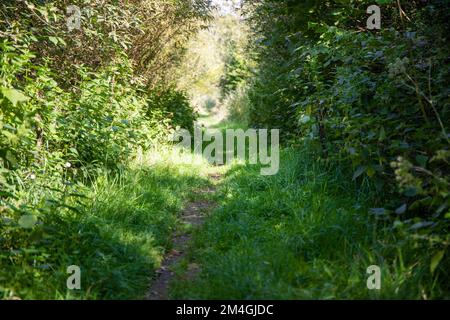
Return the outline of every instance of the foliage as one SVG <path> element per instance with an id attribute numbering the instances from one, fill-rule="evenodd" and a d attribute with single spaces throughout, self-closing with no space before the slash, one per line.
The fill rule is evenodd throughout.
<path id="1" fill-rule="evenodd" d="M 159 265 L 163 252 L 170 247 L 169 236 L 178 223 L 177 214 L 194 189 L 204 185 L 205 160 L 179 166 L 156 151 L 176 127 L 191 129 L 197 116 L 192 105 L 218 113 L 208 121 L 219 129 L 240 127 L 241 122 L 260 128 L 281 128 L 285 145 L 294 148 L 283 152 L 281 171 L 277 176 L 261 178 L 258 167 L 233 166 L 221 190 L 221 206 L 197 236 L 194 251 L 203 268 L 198 280 L 191 283 L 180 281 L 173 290 L 175 297 L 206 298 L 448 298 L 450 193 L 449 164 L 450 159 L 449 24 L 449 0 L 376 1 L 382 8 L 382 30 L 366 31 L 367 8 L 374 0 L 242 0 L 245 20 L 251 27 L 252 43 L 244 20 L 236 15 L 212 16 L 210 0 L 4 0 L 0 6 L 0 298 L 142 298 L 150 272 Z M 383 270 L 383 292 L 369 295 L 361 276 L 369 264 L 379 264 Z M 77 294 L 66 289 L 66 267 L 72 264 L 82 265 L 84 283 L 90 284 Z M 71 4 L 81 8 L 80 27 L 73 27 L 73 13 L 66 11 Z M 228 106 L 230 121 L 221 124 L 222 106 Z"/>
<path id="2" fill-rule="evenodd" d="M 248 59 L 248 55 L 242 52 L 244 48 L 239 48 L 235 42 L 236 41 L 230 41 L 227 46 L 227 59 L 225 62 L 225 67 L 224 74 L 221 79 L 220 84 L 222 91 L 222 95 L 225 96 L 238 88 L 239 84 L 243 83 L 244 81 L 250 74 Z"/>
<path id="3" fill-rule="evenodd" d="M 2 219 L 0 227 L 0 298 L 43 299 L 141 299 L 146 295 L 152 271 L 159 267 L 165 251 L 170 249 L 172 232 L 178 223 L 178 214 L 193 190 L 207 183 L 202 176 L 203 163 L 184 168 L 176 167 L 170 161 L 166 160 L 157 165 L 150 166 L 146 163 L 112 174 L 103 170 L 90 177 L 92 181 L 90 187 L 79 183 L 64 184 L 59 180 L 45 181 L 40 177 L 30 181 L 23 181 L 25 188 L 16 194 L 21 201 L 20 206 L 14 208 L 15 202 L 2 200 Z M 67 268 L 71 265 L 81 266 L 81 290 L 68 290 L 66 286 Z M 24 216 L 35 218 L 27 226 Z M 66 180 L 75 169 L 71 168 L 66 170 Z M 43 183 L 47 183 L 46 189 L 42 188 Z"/>
<path id="4" fill-rule="evenodd" d="M 169 70 L 173 68 L 183 52 L 185 41 L 209 19 L 209 9 L 208 2 L 203 0 L 178 0 L 174 1 L 142 0 L 135 1 L 125 0 L 76 0 L 36 1 L 14 0 L 2 2 L 0 22 L 2 36 L 14 39 L 18 35 L 24 38 L 30 50 L 36 53 L 35 61 L 38 65 L 43 61 L 50 62 L 56 73 L 57 81 L 70 86 L 78 80 L 77 67 L 81 65 L 90 67 L 93 71 L 108 65 L 118 57 L 126 54 L 131 61 L 136 78 L 144 79 L 147 84 L 154 85 L 162 81 L 170 74 Z M 80 28 L 69 28 L 76 14 L 68 12 L 68 6 L 77 6 L 80 11 Z"/>
<path id="5" fill-rule="evenodd" d="M 434 257 L 423 241 L 411 239 L 396 243 L 397 236 L 387 222 L 378 216 L 370 214 L 368 210 L 376 193 L 372 184 L 361 185 L 348 179 L 349 172 L 344 170 L 339 165 L 331 167 L 318 161 L 309 144 L 298 148 L 286 149 L 282 152 L 280 172 L 276 175 L 268 177 L 259 176 L 259 166 L 235 165 L 229 170 L 220 190 L 219 206 L 207 221 L 195 238 L 188 260 L 181 265 L 185 268 L 194 263 L 202 266 L 200 274 L 194 279 L 183 278 L 183 267 L 178 271 L 180 276 L 172 287 L 172 297 L 178 299 L 415 299 L 449 299 L 448 274 L 449 260 L 441 261 L 434 273 L 441 276 L 435 279 L 429 272 L 429 261 Z M 381 269 L 381 290 L 367 290 L 367 268 L 371 265 L 378 265 Z"/>
<path id="6" fill-rule="evenodd" d="M 0 296 L 9 297 L 66 298 L 65 269 L 73 258 L 89 269 L 86 276 L 93 285 L 82 297 L 133 297 L 131 291 L 139 289 L 141 295 L 144 284 L 133 282 L 142 280 L 164 245 L 185 191 L 169 190 L 180 199 L 169 199 L 163 181 L 177 173 L 139 172 L 134 175 L 129 166 L 136 155 L 159 145 L 166 140 L 171 128 L 178 125 L 191 126 L 195 116 L 184 95 L 170 87 L 167 75 L 179 59 L 188 36 L 197 30 L 208 18 L 208 1 L 108 1 L 64 1 L 21 1 L 1 1 L 0 21 Z M 71 17 L 65 14 L 69 4 L 81 7 L 81 26 L 72 30 L 68 27 Z M 156 228 L 152 237 L 133 225 L 143 226 L 148 223 Z M 146 195 L 141 188 L 152 189 L 160 193 L 161 199 Z M 113 271 L 126 258 L 137 259 L 125 266 L 123 271 Z M 116 199 L 104 199 L 98 193 L 104 189 L 116 195 Z M 118 215 L 129 213 L 127 219 L 118 222 L 108 215 L 114 212 Z M 117 279 L 106 286 L 104 277 L 109 277 L 116 272 Z M 131 282 L 126 273 L 135 271 L 140 275 Z M 142 202 L 129 197 L 134 193 L 149 200 Z M 128 190 L 126 185 L 136 182 L 136 189 Z M 181 176 L 178 186 L 188 187 Z M 156 257 L 148 256 L 153 251 Z"/>
<path id="7" fill-rule="evenodd" d="M 170 121 L 172 128 L 181 127 L 179 128 L 187 129 L 193 132 L 193 125 L 196 118 L 196 114 L 192 107 L 188 98 L 184 92 L 178 91 L 172 87 L 163 89 L 159 88 L 159 89 L 151 91 L 148 97 L 148 107 L 147 114 L 151 117 L 156 112 L 161 113 L 161 117 L 167 121 Z"/>
<path id="8" fill-rule="evenodd" d="M 184 91 L 188 92 L 189 97 L 201 115 L 210 112 L 211 110 L 224 109 L 221 103 L 224 98 L 241 84 L 249 73 L 249 64 L 246 60 L 250 55 L 246 50 L 246 44 L 248 41 L 248 27 L 237 16 L 225 15 L 221 15 L 216 12 L 213 20 L 208 24 L 207 28 L 200 30 L 197 35 L 190 40 L 187 46 L 186 53 L 182 59 L 182 63 L 176 75 L 178 87 Z"/>
<path id="9" fill-rule="evenodd" d="M 450 207 L 449 154 L 449 92 L 448 1 L 382 1 L 382 28 L 379 32 L 366 30 L 367 7 L 373 3 L 369 1 L 267 1 L 258 2 L 247 1 L 247 12 L 257 39 L 252 48 L 258 52 L 259 71 L 256 78 L 250 81 L 248 111 L 251 124 L 263 127 L 277 127 L 282 129 L 286 141 L 296 144 L 305 139 L 313 142 L 320 151 L 322 160 L 353 168 L 353 179 L 362 183 L 370 179 L 378 192 L 387 192 L 386 198 L 374 202 L 379 207 L 373 211 L 391 221 L 401 236 L 421 239 L 439 257 L 448 259 L 448 254 L 441 255 L 448 250 Z"/>
<path id="10" fill-rule="evenodd" d="M 249 122 L 249 110 L 251 109 L 247 86 L 245 82 L 241 84 L 231 92 L 224 98 L 223 102 L 226 107 L 228 111 L 228 118 L 233 121 L 237 121 L 244 126 L 248 126 Z"/>

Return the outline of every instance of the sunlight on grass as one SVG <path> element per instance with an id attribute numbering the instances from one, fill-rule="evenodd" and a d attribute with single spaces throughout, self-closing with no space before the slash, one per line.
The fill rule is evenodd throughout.
<path id="1" fill-rule="evenodd" d="M 282 151 L 280 171 L 278 175 L 269 177 L 260 177 L 258 166 L 235 164 L 227 171 L 218 199 L 220 205 L 195 238 L 188 262 L 202 265 L 202 271 L 194 281 L 185 281 L 181 278 L 172 284 L 172 297 L 178 299 L 351 299 L 406 298 L 417 299 L 442 295 L 439 287 L 418 287 L 417 283 L 431 283 L 428 272 L 428 263 L 420 249 L 403 242 L 399 244 L 390 232 L 381 229 L 382 223 L 369 214 L 370 203 L 374 193 L 370 187 L 360 188 L 346 177 L 351 173 L 341 171 L 338 167 L 330 167 L 315 161 L 311 152 L 307 148 Z M 379 265 L 383 271 L 382 290 L 368 291 L 366 284 L 367 277 L 366 268 L 373 264 Z M 398 250 L 402 250 L 404 268 L 400 268 Z M 396 250 L 391 246 L 396 242 Z"/>
<path id="2" fill-rule="evenodd" d="M 116 174 L 100 171 L 96 176 L 91 178 L 92 184 L 83 186 L 86 200 L 79 207 L 76 201 L 67 199 L 64 207 L 55 207 L 52 211 L 46 212 L 47 207 L 42 207 L 42 213 L 39 217 L 40 224 L 30 231 L 20 230 L 38 239 L 33 246 L 34 253 L 30 250 L 18 254 L 15 259 L 21 259 L 21 265 L 7 264 L 0 272 L 2 283 L 0 290 L 5 297 L 14 296 L 22 298 L 93 299 L 98 297 L 119 299 L 142 298 L 150 284 L 151 272 L 160 266 L 164 254 L 171 246 L 171 235 L 179 223 L 178 217 L 186 201 L 193 197 L 193 191 L 209 184 L 208 177 L 211 167 L 202 157 L 183 153 L 172 152 L 172 148 L 166 147 L 151 152 L 141 153 L 129 167 Z M 80 266 L 82 273 L 82 290 L 75 292 L 66 290 L 67 266 L 74 264 Z M 55 196 L 50 189 L 46 194 L 39 194 L 43 199 Z M 45 269 L 37 262 L 45 259 Z M 76 212 L 65 209 L 69 207 L 78 207 Z"/>

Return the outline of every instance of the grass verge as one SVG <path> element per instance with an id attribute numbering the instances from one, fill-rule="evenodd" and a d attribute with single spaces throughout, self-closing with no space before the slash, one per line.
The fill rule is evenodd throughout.
<path id="1" fill-rule="evenodd" d="M 439 276 L 448 276 L 448 259 L 439 266 L 439 271 L 432 275 L 429 269 L 431 257 L 422 242 L 403 237 L 389 223 L 370 214 L 370 207 L 383 197 L 366 184 L 362 186 L 352 181 L 350 172 L 318 162 L 307 148 L 284 150 L 281 155 L 280 173 L 273 176 L 260 176 L 258 166 L 236 165 L 229 170 L 222 184 L 218 208 L 196 236 L 190 253 L 181 267 L 193 263 L 200 265 L 202 270 L 195 280 L 184 280 L 182 276 L 172 284 L 171 293 L 172 298 L 205 299 L 388 299 L 426 299 L 447 297 L 448 288 L 437 285 Z M 367 268 L 371 265 L 378 265 L 381 269 L 381 290 L 367 290 Z M 182 269 L 177 273 L 183 275 Z"/>
<path id="2" fill-rule="evenodd" d="M 150 154 L 134 164 L 114 174 L 100 171 L 90 184 L 75 183 L 69 186 L 42 188 L 46 181 L 32 181 L 36 185 L 22 192 L 14 205 L 19 208 L 25 204 L 34 211 L 37 222 L 26 228 L 19 223 L 20 215 L 14 215 L 18 210 L 10 211 L 6 206 L 0 211 L 2 220 L 0 228 L 0 297 L 27 299 L 135 299 L 144 297 L 149 286 L 152 273 L 160 264 L 164 253 L 171 245 L 170 236 L 178 223 L 178 218 L 185 202 L 193 196 L 193 190 L 207 185 L 207 165 L 201 160 L 181 165 L 168 156 L 168 152 Z M 81 270 L 81 290 L 68 290 L 66 286 L 69 265 L 78 265 Z"/>

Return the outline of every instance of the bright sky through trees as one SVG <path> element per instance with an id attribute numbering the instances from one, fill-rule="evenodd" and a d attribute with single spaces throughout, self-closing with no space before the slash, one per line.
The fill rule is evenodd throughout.
<path id="1" fill-rule="evenodd" d="M 212 3 L 216 6 L 218 7 L 219 12 L 223 15 L 229 14 L 233 13 L 236 8 L 239 8 L 241 1 L 239 0 L 213 0 Z"/>

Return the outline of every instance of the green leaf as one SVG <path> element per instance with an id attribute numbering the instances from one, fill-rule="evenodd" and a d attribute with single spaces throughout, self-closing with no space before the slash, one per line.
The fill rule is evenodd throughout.
<path id="1" fill-rule="evenodd" d="M 55 45 L 59 44 L 58 43 L 58 38 L 51 36 L 50 35 L 49 40 Z"/>
<path id="2" fill-rule="evenodd" d="M 421 155 L 417 155 L 419 156 L 415 156 L 417 157 L 415 158 L 417 162 L 418 162 L 421 167 L 426 168 L 427 163 L 428 159 L 428 157 Z"/>
<path id="3" fill-rule="evenodd" d="M 432 223 L 434 222 L 428 221 L 424 221 L 416 223 L 409 228 L 411 230 L 416 230 L 428 227 L 434 224 Z"/>
<path id="4" fill-rule="evenodd" d="M 13 88 L 8 88 L 2 87 L 1 90 L 2 93 L 5 98 L 7 99 L 15 106 L 20 102 L 24 102 L 28 100 L 29 98 L 25 96 L 22 92 Z"/>
<path id="5" fill-rule="evenodd" d="M 357 178 L 366 171 L 366 168 L 363 166 L 359 166 L 356 170 L 353 175 L 353 180 L 355 180 Z"/>
<path id="6" fill-rule="evenodd" d="M 376 0 L 377 4 L 385 5 L 387 4 L 391 4 L 395 1 L 393 0 Z"/>
<path id="7" fill-rule="evenodd" d="M 408 197 L 413 197 L 417 195 L 419 191 L 416 187 L 407 187 L 404 192 L 404 195 Z"/>
<path id="8" fill-rule="evenodd" d="M 407 209 L 407 205 L 405 204 L 402 205 L 398 208 L 395 210 L 395 213 L 399 215 L 405 213 Z"/>
<path id="9" fill-rule="evenodd" d="M 375 169 L 372 167 L 368 167 L 367 170 L 367 174 L 369 177 L 373 177 L 373 176 L 375 173 Z"/>
<path id="10" fill-rule="evenodd" d="M 0 174 L 0 186 L 2 186 L 2 185 L 6 187 L 10 186 L 7 181 L 5 177 L 4 176 Z M 0 195 L 3 196 L 5 196 L 1 193 L 0 191 Z"/>
<path id="11" fill-rule="evenodd" d="M 430 267 L 430 269 L 431 273 L 435 273 L 434 272 L 442 259 L 445 253 L 445 250 L 441 250 L 435 254 L 431 260 Z"/>
<path id="12" fill-rule="evenodd" d="M 17 135 L 4 130 L 0 132 L 0 133 L 4 135 L 10 143 L 14 145 L 18 143 L 19 141 L 19 137 Z"/>
<path id="13" fill-rule="evenodd" d="M 5 157 L 8 162 L 14 166 L 17 166 L 18 162 L 15 156 L 9 151 L 6 152 L 6 157 Z"/>
<path id="14" fill-rule="evenodd" d="M 377 216 L 382 216 L 387 214 L 387 210 L 384 208 L 370 208 L 370 213 L 371 213 Z"/>
<path id="15" fill-rule="evenodd" d="M 59 43 L 63 45 L 63 46 L 67 46 L 67 44 L 63 38 L 58 37 L 57 39 Z"/>
<path id="16" fill-rule="evenodd" d="M 23 215 L 19 220 L 19 225 L 23 228 L 31 229 L 37 222 L 37 219 L 35 215 Z"/>
<path id="17" fill-rule="evenodd" d="M 386 136 L 386 133 L 384 127 L 381 127 L 379 135 L 379 141 L 381 141 L 385 140 Z"/>

